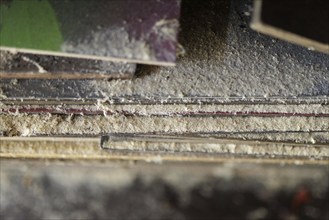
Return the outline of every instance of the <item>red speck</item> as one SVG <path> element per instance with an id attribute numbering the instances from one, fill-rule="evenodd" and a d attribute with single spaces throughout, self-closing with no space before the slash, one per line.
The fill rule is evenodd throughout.
<path id="1" fill-rule="evenodd" d="M 301 207 L 302 206 L 308 203 L 311 199 L 311 194 L 308 188 L 303 186 L 304 187 L 300 187 L 294 196 L 293 201 L 292 207 L 295 212 L 297 212 Z"/>

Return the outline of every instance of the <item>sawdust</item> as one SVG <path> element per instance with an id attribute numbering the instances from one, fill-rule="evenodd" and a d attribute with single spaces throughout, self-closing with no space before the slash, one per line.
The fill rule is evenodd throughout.
<path id="1" fill-rule="evenodd" d="M 8 51 L 6 51 L 0 50 L 0 67 L 4 64 L 2 63 L 6 63 L 10 60 L 12 60 L 12 59 L 15 55 L 16 54 Z"/>
<path id="2" fill-rule="evenodd" d="M 47 71 L 39 64 L 35 61 L 32 60 L 25 56 L 22 57 L 23 60 L 32 64 L 36 67 L 37 67 L 39 73 L 47 73 Z"/>
<path id="3" fill-rule="evenodd" d="M 317 158 L 329 157 L 329 148 L 324 146 L 319 146 L 305 145 L 301 146 L 296 144 L 270 143 L 265 142 L 261 143 L 244 141 L 228 140 L 223 140 L 205 139 L 202 143 L 198 143 L 192 140 L 187 140 L 183 142 L 175 142 L 174 140 L 150 141 L 141 140 L 139 141 L 110 141 L 104 144 L 103 148 L 114 150 L 150 151 L 161 152 L 181 152 L 202 153 L 240 155 L 247 155 L 258 156 L 271 155 L 271 157 L 282 156 Z"/>
<path id="4" fill-rule="evenodd" d="M 250 15 L 251 1 L 234 0 L 234 7 L 229 5 L 229 1 L 210 1 L 202 5 L 197 1 L 184 5 L 181 20 L 180 42 L 185 48 L 186 54 L 177 60 L 177 67 L 165 67 L 143 66 L 139 68 L 137 76 L 134 80 L 121 80 L 107 81 L 91 80 L 78 82 L 89 92 L 85 94 L 80 89 L 70 93 L 69 98 L 81 98 L 85 97 L 97 99 L 110 99 L 114 97 L 135 97 L 139 99 L 159 100 L 164 102 L 169 99 L 176 98 L 182 102 L 186 99 L 193 97 L 200 100 L 205 97 L 221 100 L 225 103 L 234 101 L 247 102 L 260 101 L 267 102 L 272 100 L 276 103 L 284 102 L 287 98 L 298 101 L 305 97 L 314 100 L 320 97 L 328 103 L 329 87 L 329 56 L 300 47 L 256 33 L 249 28 Z M 64 81 L 50 81 L 59 86 L 53 88 L 54 93 L 45 94 L 38 91 L 49 82 L 39 80 L 35 88 L 24 89 L 25 82 L 21 82 L 21 87 L 15 90 L 15 94 L 5 94 L 10 97 L 31 97 L 52 99 L 68 95 L 62 93 L 62 89 L 70 86 L 72 82 Z"/>
<path id="5" fill-rule="evenodd" d="M 164 19 L 157 21 L 153 27 L 153 32 L 154 32 L 158 35 L 164 40 L 166 41 L 168 40 L 175 41 L 177 37 L 177 31 L 179 27 L 179 23 L 177 19 L 172 19 L 170 20 Z"/>
<path id="6" fill-rule="evenodd" d="M 237 115 L 241 114 L 246 115 L 268 114 L 270 116 L 275 116 L 288 114 L 292 116 L 295 115 L 325 115 L 329 114 L 329 105 L 315 104 L 303 104 L 295 105 L 291 104 L 273 105 L 260 104 L 256 105 L 249 104 L 238 104 L 234 105 L 226 104 L 202 104 L 191 104 L 187 105 L 181 104 L 168 104 L 164 105 L 160 104 L 148 105 L 131 105 L 127 104 L 123 105 L 112 105 L 106 100 L 98 100 L 97 104 L 93 105 L 64 105 L 66 104 L 58 105 L 27 105 L 23 107 L 18 105 L 3 105 L 1 111 L 4 112 L 11 112 L 16 108 L 15 112 L 20 112 L 21 109 L 42 109 L 47 112 L 59 114 L 70 114 L 70 111 L 74 110 L 78 114 L 98 114 L 102 111 L 104 115 L 117 114 L 143 116 L 163 116 L 186 115 L 192 114 L 199 115 L 209 115 L 218 113 L 218 115 L 224 115 L 226 114 Z"/>
<path id="7" fill-rule="evenodd" d="M 67 41 L 62 44 L 61 51 L 68 53 L 74 53 L 97 56 L 104 57 L 110 57 L 114 60 L 118 61 L 120 59 L 133 63 L 142 63 L 146 62 L 150 63 L 169 62 L 176 60 L 176 55 L 167 44 L 173 44 L 172 42 L 176 42 L 177 36 L 177 31 L 179 27 L 179 23 L 177 19 L 163 19 L 156 22 L 150 31 L 137 38 L 131 36 L 124 27 L 112 27 L 108 30 L 95 31 L 78 43 Z M 161 47 L 161 50 L 160 50 L 156 47 Z"/>
<path id="8" fill-rule="evenodd" d="M 329 105 L 313 104 L 305 105 L 287 105 L 261 105 L 263 104 L 255 105 L 213 105 L 192 105 L 194 104 L 186 105 L 179 104 L 169 105 L 109 105 L 108 103 L 98 102 L 96 106 L 96 109 L 104 111 L 115 112 L 119 113 L 122 112 L 127 114 L 138 115 L 150 116 L 154 115 L 163 116 L 178 115 L 176 114 L 186 115 L 190 113 L 202 114 L 219 112 L 236 114 L 241 113 L 251 114 L 254 113 L 266 113 L 299 114 L 329 114 Z"/>
<path id="9" fill-rule="evenodd" d="M 329 131 L 326 131 L 322 132 L 265 132 L 257 133 L 249 132 L 251 133 L 246 132 L 238 133 L 240 132 L 234 133 L 212 134 L 213 135 L 206 134 L 200 136 L 206 137 L 227 138 L 231 138 L 239 140 L 253 140 L 262 141 L 285 142 L 291 143 L 314 144 L 329 144 Z"/>
<path id="10" fill-rule="evenodd" d="M 131 38 L 128 33 L 124 28 L 118 27 L 114 27 L 109 30 L 102 30 L 98 32 L 96 31 L 79 43 L 67 41 L 62 44 L 61 49 L 63 52 L 70 53 L 74 53 L 90 55 L 94 55 L 102 57 L 113 57 L 129 59 L 140 60 L 156 60 L 155 56 L 149 46 L 146 42 Z"/>
<path id="11" fill-rule="evenodd" d="M 329 132 L 329 117 L 229 117 L 148 117 L 150 115 L 174 115 L 178 112 L 204 111 L 209 112 L 219 111 L 232 112 L 251 112 L 312 113 L 316 114 L 328 113 L 328 105 L 252 105 L 255 99 L 266 101 L 273 99 L 276 104 L 284 102 L 285 98 L 299 99 L 303 97 L 322 97 L 328 103 L 329 86 L 329 57 L 300 47 L 259 35 L 248 28 L 241 29 L 241 25 L 248 26 L 248 19 L 244 20 L 239 17 L 239 9 L 231 11 L 231 16 L 227 24 L 219 25 L 216 14 L 225 18 L 226 7 L 222 7 L 221 11 L 215 12 L 216 8 L 200 8 L 200 12 L 189 9 L 188 13 L 192 14 L 189 21 L 182 21 L 183 25 L 181 40 L 186 50 L 186 55 L 179 59 L 176 67 L 141 67 L 137 78 L 131 81 L 98 81 L 94 80 L 82 81 L 83 90 L 88 91 L 88 98 L 97 93 L 98 104 L 90 109 L 104 111 L 104 116 L 82 116 L 38 115 L 0 115 L 0 132 L 10 136 L 63 135 L 96 135 L 114 133 L 202 133 L 269 132 L 256 136 L 269 140 L 292 140 L 315 143 L 322 140 L 311 135 L 300 137 L 295 132 Z M 249 101 L 251 105 L 127 105 L 117 106 L 107 105 L 113 97 L 119 97 L 124 101 L 125 97 L 134 97 L 164 101 L 175 97 L 182 102 L 186 99 L 193 97 L 200 100 L 204 97 L 213 97 L 229 102 L 234 98 L 240 101 Z M 40 94 L 32 88 L 28 91 L 20 90 L 22 96 L 29 96 L 45 98 L 45 94 Z M 60 85 L 50 87 L 55 91 L 76 86 L 64 81 Z M 235 134 L 239 138 L 255 138 L 256 134 Z M 122 111 L 147 117 L 127 116 L 121 115 Z M 226 150 L 231 152 L 236 151 L 236 146 L 226 146 Z M 41 86 L 49 88 L 50 82 L 39 81 Z M 289 132 L 281 135 L 271 136 L 270 132 Z M 107 115 L 107 111 L 117 113 L 117 115 Z M 76 95 L 73 89 L 69 97 Z M 201 20 L 198 15 L 208 16 Z M 85 97 L 78 92 L 78 98 Z M 214 5 L 225 6 L 222 2 Z M 201 22 L 207 20 L 207 25 Z M 56 98 L 61 96 L 56 93 Z M 328 140 L 326 133 L 324 137 Z"/>
<path id="12" fill-rule="evenodd" d="M 296 131 L 310 132 L 315 131 L 329 131 L 329 117 L 243 117 L 239 116 L 231 117 L 136 117 L 127 117 L 122 115 L 102 116 L 77 116 L 45 115 L 12 115 L 0 114 L 0 131 L 5 134 L 13 136 L 22 135 L 28 136 L 43 135 L 96 135 L 114 133 L 201 133 L 232 132 L 251 132 L 282 131 L 280 132 L 289 131 L 291 132 Z"/>
<path id="13" fill-rule="evenodd" d="M 188 21 L 182 21 L 182 28 L 180 42 L 184 45 L 187 52 L 185 56 L 178 60 L 176 67 L 146 67 L 140 70 L 139 77 L 131 81 L 102 82 L 90 81 L 90 85 L 96 88 L 108 97 L 136 96 L 143 97 L 161 97 L 165 99 L 169 97 L 176 97 L 180 98 L 189 97 L 238 97 L 242 99 L 281 97 L 291 97 L 329 95 L 329 56 L 267 37 L 254 32 L 248 28 L 249 17 L 244 15 L 242 20 L 238 14 L 244 12 L 246 4 L 236 3 L 242 5 L 242 9 L 231 10 L 231 16 L 226 26 L 217 27 L 221 30 L 214 32 L 213 25 L 218 25 L 216 13 L 222 15 L 225 21 L 225 7 L 215 12 L 215 8 L 208 8 L 206 13 L 202 7 L 200 12 L 191 11 L 187 13 L 197 13 L 190 16 Z M 199 15 L 208 17 L 201 19 L 195 15 Z M 220 2 L 214 5 L 226 6 Z M 203 24 L 203 20 L 209 22 Z M 243 24 L 246 28 L 240 28 Z"/>

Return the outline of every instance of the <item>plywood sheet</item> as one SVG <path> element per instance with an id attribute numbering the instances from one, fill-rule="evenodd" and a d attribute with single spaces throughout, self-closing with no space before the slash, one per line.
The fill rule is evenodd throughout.
<path id="1" fill-rule="evenodd" d="M 165 137 L 155 140 L 145 137 L 136 137 L 131 141 L 124 139 L 102 139 L 102 149 L 99 144 L 100 140 L 96 137 L 92 138 L 70 137 L 35 137 L 31 138 L 21 137 L 12 137 L 8 138 L 0 137 L 2 143 L 1 147 L 0 158 L 32 158 L 55 159 L 109 160 L 109 159 L 154 160 L 155 163 L 157 158 L 166 161 L 223 162 L 231 160 L 240 161 L 246 161 L 259 163 L 261 159 L 263 163 L 296 163 L 296 161 L 307 164 L 325 164 L 328 160 L 328 148 L 323 145 L 303 145 L 291 143 L 271 143 L 251 141 L 224 140 L 204 139 L 194 139 L 179 140 L 172 137 L 169 140 Z"/>

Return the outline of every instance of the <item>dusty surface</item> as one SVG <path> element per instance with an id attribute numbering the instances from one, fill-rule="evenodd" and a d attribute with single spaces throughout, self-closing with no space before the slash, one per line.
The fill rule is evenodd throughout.
<path id="1" fill-rule="evenodd" d="M 40 101 L 40 106 L 23 106 L 27 109 L 39 108 L 40 112 L 49 110 L 56 114 L 69 114 L 68 116 L 58 115 L 11 115 L 1 114 L 1 133 L 10 136 L 60 135 L 79 135 L 84 134 L 95 135 L 115 133 L 215 133 L 226 137 L 269 140 L 285 140 L 306 143 L 328 143 L 328 110 L 329 80 L 328 76 L 329 56 L 267 37 L 250 30 L 248 23 L 250 19 L 251 3 L 237 0 L 231 2 L 226 0 L 216 1 L 209 0 L 201 3 L 195 0 L 183 2 L 180 41 L 187 52 L 178 59 L 177 67 L 163 67 L 141 66 L 135 79 L 126 81 L 118 80 L 109 81 L 89 80 L 0 80 L 0 95 L 3 101 L 22 100 L 22 105 L 29 100 Z M 62 99 L 76 101 L 82 104 L 90 100 L 96 105 L 85 107 L 74 114 L 97 114 L 92 117 L 72 115 L 75 105 L 58 106 L 54 109 L 40 109 L 41 103 L 46 104 L 54 100 L 60 103 Z M 20 114 L 20 107 L 5 104 L 2 110 Z M 160 105 L 168 100 L 173 103 L 194 103 L 194 105 Z M 231 114 L 227 117 L 202 117 L 203 114 L 218 114 L 222 116 L 226 113 Z M 279 113 L 281 117 L 262 117 L 262 114 Z M 129 103 L 131 100 L 135 105 L 111 105 L 111 103 Z M 153 102 L 158 105 L 139 105 L 138 102 Z M 199 117 L 178 117 L 195 113 Z M 204 102 L 209 103 L 222 103 L 222 105 L 204 105 Z M 237 105 L 226 105 L 233 102 Z M 174 117 L 159 117 L 166 115 Z"/>
<path id="2" fill-rule="evenodd" d="M 124 135 L 119 138 L 112 134 L 109 139 L 106 137 L 95 137 L 84 138 L 78 137 L 46 137 L 24 138 L 0 138 L 1 143 L 0 150 L 0 157 L 15 159 L 24 158 L 63 159 L 70 160 L 74 159 L 87 160 L 115 160 L 113 159 L 152 161 L 160 163 L 168 161 L 203 161 L 207 162 L 240 161 L 245 161 L 257 163 L 261 160 L 265 163 L 316 164 L 328 164 L 329 156 L 329 149 L 326 145 L 271 142 L 247 141 L 232 139 L 199 138 L 193 137 L 171 137 L 166 139 L 162 136 L 158 138 L 143 135 L 132 138 L 128 135 Z"/>
<path id="3" fill-rule="evenodd" d="M 72 42 L 64 42 L 60 49 L 64 52 L 74 54 L 89 54 L 93 53 L 98 56 L 105 57 L 121 57 L 127 60 L 131 59 L 136 60 L 157 60 L 152 50 L 149 45 L 145 41 L 141 40 L 132 39 L 128 32 L 123 28 L 119 27 L 115 27 L 111 30 L 105 31 L 103 30 L 93 33 L 87 38 L 85 40 L 78 43 L 74 41 Z"/>
<path id="4" fill-rule="evenodd" d="M 186 53 L 178 59 L 177 67 L 164 67 L 140 66 L 136 79 L 123 81 L 76 80 L 72 81 L 54 80 L 0 80 L 0 92 L 3 101 L 22 100 L 22 104 L 34 99 L 34 105 L 21 107 L 13 105 L 2 106 L 3 112 L 19 113 L 30 112 L 41 113 L 47 111 L 57 114 L 69 114 L 68 116 L 56 115 L 0 115 L 2 121 L 0 125 L 2 134 L 10 136 L 61 135 L 79 135 L 83 134 L 96 135 L 112 133 L 198 133 L 215 134 L 220 137 L 230 138 L 296 142 L 301 143 L 328 143 L 328 110 L 329 80 L 328 76 L 329 56 L 261 35 L 249 29 L 251 1 L 242 4 L 240 0 L 228 1 L 208 1 L 201 3 L 197 1 L 183 1 L 180 40 Z M 81 105 L 57 105 L 56 108 L 42 105 L 53 101 L 60 102 L 64 99 L 78 101 Z M 152 102 L 157 105 L 139 105 L 140 102 Z M 178 105 L 170 104 L 160 105 L 167 102 L 174 103 L 188 103 Z M 98 115 L 93 117 L 80 116 L 75 114 Z M 196 115 L 199 117 L 178 117 L 185 115 Z M 202 117 L 203 115 L 220 116 L 230 117 Z M 110 105 L 113 103 L 125 103 L 125 105 Z M 91 101 L 94 105 L 84 105 Z M 174 116 L 169 118 L 161 116 Z"/>
<path id="5" fill-rule="evenodd" d="M 0 104 L 0 113 L 41 113 L 64 114 L 104 115 L 120 114 L 128 116 L 179 116 L 177 115 L 186 116 L 198 115 L 211 116 L 242 116 L 271 116 L 275 117 L 284 116 L 329 116 L 329 105 L 315 104 L 278 104 L 274 105 L 266 104 L 260 104 L 256 105 L 250 104 L 237 104 L 233 105 L 225 104 L 190 104 L 186 105 L 182 104 L 165 104 L 143 105 L 134 105 L 130 104 L 120 105 L 112 105 L 100 100 L 96 105 L 70 105 L 66 104 L 58 105 L 10 105 Z"/>
<path id="6" fill-rule="evenodd" d="M 297 131 L 302 132 L 323 131 L 325 132 L 329 130 L 329 117 L 245 117 L 241 116 L 229 117 L 128 117 L 120 115 L 104 116 L 82 116 L 40 115 L 14 115 L 0 114 L 0 131 L 4 134 L 11 136 L 58 135 L 63 135 L 67 134 L 76 135 L 96 135 L 110 133 L 189 133 L 242 132 L 264 132 L 268 131 L 275 132 L 290 132 Z"/>
<path id="7" fill-rule="evenodd" d="M 161 136 L 128 136 L 121 136 L 120 138 L 111 135 L 109 139 L 103 139 L 102 143 L 102 147 L 106 149 L 115 150 L 147 151 L 162 152 L 178 152 L 207 153 L 214 154 L 218 153 L 234 155 L 247 155 L 251 156 L 268 155 L 272 157 L 283 156 L 299 157 L 329 159 L 329 149 L 327 146 L 310 144 L 311 145 L 290 143 L 281 143 L 249 141 L 245 141 L 230 139 L 201 138 L 189 137 Z"/>
<path id="8" fill-rule="evenodd" d="M 153 219 L 218 219 L 218 215 L 225 219 L 313 219 L 326 219 L 328 215 L 328 171 L 325 166 L 275 165 L 238 164 L 234 163 L 210 164 L 187 164 L 167 163 L 160 165 L 139 163 L 135 164 L 108 162 L 98 163 L 70 162 L 14 161 L 2 160 L 0 172 L 1 179 L 0 198 L 0 215 L 2 219 L 21 218 L 23 212 L 25 219 Z"/>
<path id="9" fill-rule="evenodd" d="M 278 116 L 274 117 L 252 116 L 230 116 L 214 117 L 194 116 L 190 117 L 174 116 L 126 116 L 119 113 L 111 115 L 70 115 L 32 114 L 28 115 L 24 114 L 0 114 L 0 131 L 2 135 L 11 137 L 58 136 L 67 136 L 78 135 L 99 137 L 100 135 L 113 134 L 172 134 L 220 138 L 227 138 L 239 140 L 253 140 L 310 144 L 310 150 L 314 144 L 329 144 L 329 118 L 317 116 Z M 224 150 L 215 144 L 209 151 L 217 150 L 221 151 Z M 317 153 L 328 157 L 325 148 Z M 167 150 L 171 151 L 173 146 L 169 145 Z M 266 152 L 265 147 L 263 150 L 259 149 L 259 152 Z M 128 150 L 129 146 L 124 145 Z M 252 153 L 256 154 L 257 150 Z M 200 145 L 200 149 L 204 148 Z M 248 150 L 247 146 L 244 150 Z"/>
<path id="10" fill-rule="evenodd" d="M 133 77 L 136 69 L 136 64 L 131 64 L 98 60 L 91 60 L 75 58 L 55 57 L 54 56 L 38 55 L 19 53 L 12 53 L 5 51 L 0 51 L 0 78 L 41 78 L 45 79 L 60 78 L 68 79 L 103 78 L 111 79 L 116 78 L 128 79 Z"/>
<path id="11" fill-rule="evenodd" d="M 37 54 L 46 54 L 52 56 L 66 56 L 78 58 L 100 59 L 115 62 L 119 61 L 134 63 L 143 63 L 163 65 L 174 65 L 176 58 L 177 35 L 179 30 L 180 0 L 134 1 L 136 0 L 114 1 L 104 1 L 100 4 L 90 1 L 65 1 L 49 0 L 47 4 L 53 23 L 46 23 L 43 25 L 49 25 L 48 29 L 43 27 L 40 19 L 51 19 L 45 15 L 39 15 L 39 20 L 34 20 L 27 15 L 36 11 L 27 9 L 33 4 L 36 7 L 41 7 L 36 0 L 27 6 L 10 1 L 2 6 L 9 9 L 7 13 L 3 14 L 4 21 L 2 25 L 6 27 L 10 25 L 10 22 L 6 22 L 7 15 L 9 21 L 11 13 L 15 13 L 13 8 L 12 12 L 10 7 L 20 10 L 24 9 L 28 11 L 26 17 L 14 17 L 18 20 L 21 19 L 21 25 L 28 26 L 30 35 L 26 36 L 41 41 L 49 37 L 45 44 L 35 42 L 30 44 L 24 40 L 24 35 L 16 35 L 15 41 L 10 37 L 4 29 L 1 45 L 2 49 L 10 51 L 16 51 Z M 53 42 L 48 42 L 50 39 L 57 39 Z"/>
<path id="12" fill-rule="evenodd" d="M 98 56 L 111 58 L 117 61 L 124 60 L 128 62 L 139 63 L 146 63 L 168 65 L 174 65 L 176 58 L 176 53 L 177 37 L 179 28 L 180 4 L 181 0 L 167 0 L 151 1 L 147 2 L 131 0 L 121 1 L 104 2 L 101 4 L 96 4 L 92 2 L 84 1 L 77 5 L 74 1 L 64 3 L 57 1 L 50 1 L 58 15 L 62 25 L 62 29 L 65 40 L 61 48 L 63 52 Z M 75 25 L 76 17 L 80 17 L 79 21 L 79 25 Z M 84 14 L 84 16 L 79 15 Z"/>
<path id="13" fill-rule="evenodd" d="M 189 1 L 184 4 L 182 19 L 181 43 L 186 47 L 186 55 L 179 60 L 175 68 L 146 68 L 140 71 L 140 77 L 133 81 L 112 82 L 108 85 L 103 82 L 90 82 L 94 86 L 108 96 L 118 96 L 133 95 L 153 97 L 153 96 L 170 97 L 210 96 L 227 98 L 232 96 L 244 98 L 261 97 L 271 97 L 275 96 L 290 97 L 328 95 L 329 91 L 329 55 L 318 53 L 264 36 L 248 29 L 248 7 L 241 7 L 241 1 L 234 1 L 229 9 L 228 1 L 221 1 L 207 2 L 201 5 L 196 1 Z M 184 13 L 189 16 L 184 19 Z M 226 20 L 229 12 L 231 16 Z"/>
<path id="14" fill-rule="evenodd" d="M 273 99 L 278 103 L 288 98 L 297 101 L 304 97 L 324 97 L 329 95 L 329 56 L 324 54 L 312 51 L 256 33 L 249 28 L 251 2 L 235 0 L 231 2 L 224 0 L 218 1 L 206 0 L 201 5 L 199 1 L 194 0 L 183 2 L 180 38 L 180 43 L 184 46 L 186 54 L 178 59 L 176 67 L 160 67 L 146 66 L 139 68 L 137 78 L 131 81 L 104 81 L 88 80 L 76 82 L 56 80 L 50 81 L 36 80 L 19 80 L 17 85 L 11 86 L 10 81 L 2 80 L 0 86 L 4 94 L 8 99 L 19 98 L 29 99 L 33 97 L 43 99 L 69 98 L 88 99 L 110 99 L 114 97 L 131 97 L 155 99 L 162 101 L 172 98 L 177 98 L 182 101 L 190 97 L 213 97 L 228 103 L 233 98 L 239 101 L 251 101 L 255 100 L 266 101 Z"/>
<path id="15" fill-rule="evenodd" d="M 77 159 L 92 158 L 98 153 L 103 162 L 72 162 L 0 160 L 0 218 L 20 218 L 24 212 L 24 218 L 55 219 L 169 219 L 218 219 L 218 215 L 225 219 L 319 219 L 328 218 L 328 160 L 314 160 L 310 154 L 328 157 L 329 117 L 319 115 L 328 113 L 329 80 L 328 75 L 329 60 L 328 56 L 273 39 L 253 32 L 248 27 L 250 12 L 250 0 L 246 6 L 239 1 L 209 0 L 205 1 L 189 0 L 183 2 L 181 41 L 187 53 L 180 57 L 176 67 L 140 67 L 136 78 L 132 81 L 62 80 L 0 80 L 0 96 L 3 101 L 1 109 L 14 109 L 10 114 L 0 114 L 0 133 L 17 140 L 6 141 L 1 153 L 7 157 L 30 158 L 66 158 L 71 156 Z M 231 145 L 221 146 L 205 145 L 185 149 L 225 153 L 228 157 L 220 156 L 217 161 L 211 153 L 204 164 L 183 162 L 172 164 L 165 162 L 171 157 L 179 155 L 178 149 L 169 144 L 159 148 L 169 154 L 161 156 L 155 151 L 152 155 L 146 152 L 118 154 L 113 150 L 100 150 L 98 140 L 66 142 L 42 141 L 32 143 L 31 136 L 46 135 L 62 136 L 71 135 L 98 137 L 102 134 L 116 133 L 166 133 L 195 136 L 200 132 L 206 137 L 230 138 L 269 141 L 305 143 L 300 147 L 271 145 L 263 148 Z M 23 104 L 30 100 L 39 105 L 23 106 L 29 108 L 40 107 L 46 103 L 78 100 L 87 109 L 98 113 L 92 116 L 72 114 L 27 114 L 19 113 L 22 106 L 6 105 L 16 99 Z M 239 163 L 234 154 L 257 155 L 264 158 L 269 151 L 273 158 L 280 155 L 305 156 L 307 165 L 295 158 L 288 166 L 283 160 L 276 160 L 273 165 L 263 164 L 272 157 L 256 160 L 254 164 Z M 177 112 L 185 113 L 196 112 L 228 112 L 236 115 L 224 117 L 181 117 Z M 271 117 L 237 115 L 239 111 L 248 114 L 253 112 L 303 114 L 316 114 L 305 116 L 287 116 Z M 74 102 L 70 105 L 56 106 L 59 113 L 77 107 Z M 135 149 L 152 150 L 152 146 L 134 143 Z M 144 167 L 132 161 L 141 159 L 153 163 Z M 130 163 L 120 164 L 113 163 L 113 159 L 128 159 Z M 197 161 L 197 156 L 185 154 L 185 161 Z M 141 101 L 155 101 L 157 105 L 137 105 Z M 176 105 L 159 105 L 167 100 L 174 103 L 195 103 Z M 114 102 L 128 103 L 132 100 L 135 105 L 108 105 Z M 204 105 L 215 101 L 218 105 Z M 27 140 L 17 141 L 21 135 Z M 131 148 L 131 142 L 124 150 Z M 113 146 L 118 149 L 124 145 Z M 172 117 L 163 117 L 166 113 Z"/>

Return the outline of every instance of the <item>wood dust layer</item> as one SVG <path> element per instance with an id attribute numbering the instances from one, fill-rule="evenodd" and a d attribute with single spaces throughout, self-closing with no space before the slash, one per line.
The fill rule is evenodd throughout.
<path id="1" fill-rule="evenodd" d="M 218 132 L 250 132 L 283 131 L 302 131 L 306 132 L 319 131 L 329 131 L 329 117 L 241 117 L 237 116 L 233 117 L 142 117 L 115 115 L 111 116 L 77 116 L 45 115 L 16 115 L 0 114 L 0 131 L 9 136 L 62 135 L 96 135 L 110 133 L 169 133 L 196 133 L 201 132 L 205 133 Z"/>

